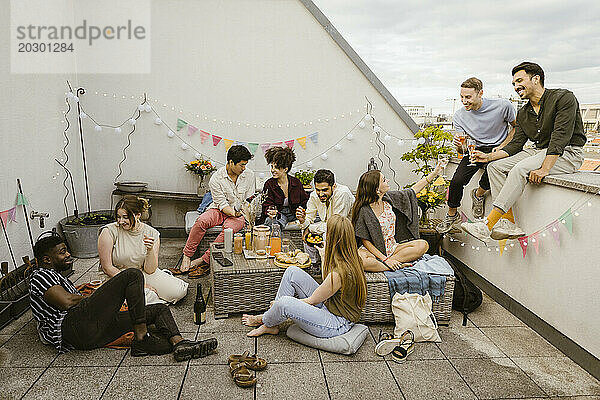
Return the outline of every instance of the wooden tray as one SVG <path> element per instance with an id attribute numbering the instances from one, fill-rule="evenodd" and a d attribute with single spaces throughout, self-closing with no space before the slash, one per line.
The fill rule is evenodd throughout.
<path id="1" fill-rule="evenodd" d="M 303 269 L 309 267 L 311 264 L 311 259 L 309 258 L 307 262 L 305 264 L 301 265 L 296 263 L 297 264 L 292 264 L 282 263 L 278 261 L 275 258 L 273 261 L 276 266 L 280 268 L 286 269 L 291 266 L 296 266 Z"/>

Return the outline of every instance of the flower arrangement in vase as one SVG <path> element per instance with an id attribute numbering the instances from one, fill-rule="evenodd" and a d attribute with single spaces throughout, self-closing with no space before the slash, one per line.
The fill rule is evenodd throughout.
<path id="1" fill-rule="evenodd" d="M 210 176 L 217 168 L 208 160 L 200 159 L 196 159 L 184 164 L 185 168 L 191 173 L 198 176 L 199 180 L 197 191 L 198 195 L 202 196 L 206 193 L 207 189 L 207 181 L 206 177 Z"/>
<path id="2" fill-rule="evenodd" d="M 300 170 L 296 172 L 294 176 L 299 179 L 305 189 L 312 189 L 311 183 L 315 174 L 316 171 L 312 170 Z"/>

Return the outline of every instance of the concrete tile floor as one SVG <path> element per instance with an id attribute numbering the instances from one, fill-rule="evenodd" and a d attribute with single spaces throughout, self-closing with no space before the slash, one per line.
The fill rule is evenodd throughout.
<path id="1" fill-rule="evenodd" d="M 486 295 L 483 305 L 469 316 L 468 326 L 462 327 L 462 314 L 454 312 L 449 327 L 440 327 L 441 343 L 420 343 L 404 364 L 394 363 L 390 357 L 377 357 L 373 351 L 380 330 L 393 333 L 393 325 L 370 325 L 370 334 L 357 354 L 350 356 L 342 356 L 308 348 L 290 341 L 283 330 L 278 336 L 247 338 L 239 315 L 215 321 L 210 308 L 207 323 L 199 327 L 192 323 L 192 306 L 196 293 L 196 284 L 201 283 L 205 297 L 209 291 L 209 279 L 190 280 L 189 295 L 178 304 L 170 307 L 184 337 L 202 339 L 215 336 L 220 342 L 217 352 L 205 358 L 177 364 L 171 356 L 132 358 L 127 350 L 100 349 L 86 352 L 74 351 L 61 356 L 39 342 L 30 311 L 0 331 L 0 399 L 120 399 L 129 398 L 158 400 L 163 399 L 344 399 L 458 399 L 551 398 L 588 400 L 600 399 L 600 383 Z M 228 372 L 227 356 L 248 350 L 269 360 L 269 368 L 255 373 L 259 383 L 252 389 L 241 389 L 234 384 Z M 162 239 L 161 268 L 176 265 L 183 244 L 182 239 Z M 72 281 L 82 283 L 94 278 L 98 267 L 98 259 L 77 260 Z"/>

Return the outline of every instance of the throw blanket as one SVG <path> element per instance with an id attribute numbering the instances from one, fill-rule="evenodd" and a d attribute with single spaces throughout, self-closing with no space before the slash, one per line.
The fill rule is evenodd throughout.
<path id="1" fill-rule="evenodd" d="M 202 201 L 198 207 L 197 210 L 198 212 L 203 213 L 212 202 L 213 201 L 211 192 L 209 190 L 203 197 Z"/>
<path id="2" fill-rule="evenodd" d="M 439 301 L 440 296 L 443 296 L 446 282 L 446 277 L 442 275 L 433 275 L 417 270 L 412 267 L 391 271 L 383 271 L 388 279 L 389 290 L 391 298 L 396 293 L 402 294 L 407 293 L 417 293 L 421 295 L 429 294 L 434 302 Z"/>
<path id="3" fill-rule="evenodd" d="M 412 269 L 431 274 L 450 276 L 454 276 L 454 271 L 448 262 L 443 258 L 437 255 L 424 254 L 423 256 L 414 262 L 411 268 Z"/>

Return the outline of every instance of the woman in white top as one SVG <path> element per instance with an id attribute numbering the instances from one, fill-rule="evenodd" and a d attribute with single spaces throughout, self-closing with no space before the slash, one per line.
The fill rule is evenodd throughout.
<path id="1" fill-rule="evenodd" d="M 155 292 L 159 298 L 171 303 L 175 303 L 187 294 L 188 283 L 158 268 L 158 257 L 160 246 L 159 232 L 152 227 L 140 221 L 141 214 L 149 208 L 146 200 L 133 195 L 125 195 L 117 204 L 115 208 L 115 222 L 102 227 L 98 241 L 98 246 L 101 268 L 108 277 L 113 277 L 125 268 L 138 268 L 142 270 L 147 288 Z"/>

